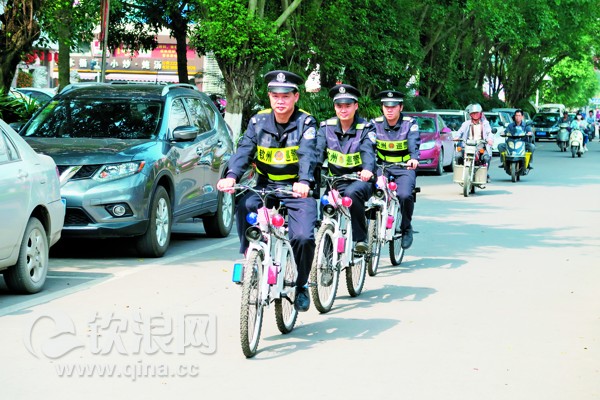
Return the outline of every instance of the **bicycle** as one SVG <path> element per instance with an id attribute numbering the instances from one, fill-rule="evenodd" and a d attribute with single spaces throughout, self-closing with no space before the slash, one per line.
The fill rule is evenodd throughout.
<path id="1" fill-rule="evenodd" d="M 279 200 L 279 208 L 267 209 L 267 198 L 276 194 L 295 195 L 293 191 L 280 188 L 269 190 L 265 188 L 258 189 L 245 185 L 234 185 L 233 190 L 249 190 L 255 193 L 261 198 L 263 206 L 258 209 L 256 213 L 250 212 L 245 218 L 251 226 L 246 230 L 245 235 L 249 242 L 244 265 L 238 264 L 234 265 L 233 281 L 242 285 L 242 294 L 240 316 L 240 334 L 242 351 L 248 359 L 256 354 L 261 333 L 264 308 L 274 302 L 277 327 L 281 333 L 286 334 L 292 331 L 296 322 L 298 312 L 294 306 L 297 269 L 292 250 L 287 234 L 287 226 L 286 221 L 287 209 L 283 200 Z"/>
<path id="2" fill-rule="evenodd" d="M 350 213 L 352 202 L 351 198 L 340 195 L 336 188 L 338 181 L 360 180 L 357 174 L 348 174 L 334 177 L 328 176 L 324 177 L 329 189 L 329 193 L 320 199 L 323 206 L 323 218 L 315 239 L 316 248 L 310 274 L 311 292 L 315 306 L 320 313 L 326 313 L 332 309 L 338 287 L 339 275 L 342 270 L 346 270 L 346 285 L 350 296 L 355 297 L 361 294 L 366 276 L 366 269 L 365 256 L 354 252 L 352 246 L 352 227 Z"/>
<path id="3" fill-rule="evenodd" d="M 392 175 L 389 179 L 384 175 L 387 168 L 394 167 L 398 167 L 406 168 L 407 164 L 403 162 L 379 165 L 383 174 L 378 176 L 375 191 L 367 204 L 368 241 L 367 245 L 369 249 L 366 262 L 369 276 L 375 276 L 378 270 L 381 248 L 384 243 L 389 242 L 389 246 L 390 260 L 394 266 L 400 265 L 403 259 L 405 250 L 401 247 L 402 236 L 401 232 L 396 232 L 396 228 L 400 226 L 402 219 L 402 212 L 401 205 L 396 193 L 397 185 Z M 412 192 L 413 200 L 416 203 L 416 196 L 420 189 L 419 187 L 415 187 Z"/>

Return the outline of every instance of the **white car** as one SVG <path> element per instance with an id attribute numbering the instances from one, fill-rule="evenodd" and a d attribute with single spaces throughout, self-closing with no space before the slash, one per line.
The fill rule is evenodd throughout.
<path id="1" fill-rule="evenodd" d="M 453 139 L 457 139 L 458 135 L 457 133 L 462 124 L 470 118 L 468 114 L 465 110 L 451 109 L 433 109 L 431 110 L 425 110 L 425 112 L 431 112 L 440 115 L 447 127 L 449 127 L 452 131 Z"/>
<path id="2" fill-rule="evenodd" d="M 65 205 L 61 198 L 59 177 L 55 162 L 48 156 L 37 153 L 8 125 L 0 119 L 0 270 L 9 289 L 23 293 L 35 293 L 41 290 L 45 282 L 49 264 L 49 248 L 60 239 L 65 215 Z"/>
<path id="3" fill-rule="evenodd" d="M 488 121 L 492 129 L 496 128 L 496 132 L 493 134 L 494 142 L 492 148 L 492 154 L 499 154 L 498 148 L 498 144 L 505 143 L 505 137 L 502 136 L 506 128 L 511 121 L 507 114 L 502 112 L 484 112 L 484 116 Z"/>

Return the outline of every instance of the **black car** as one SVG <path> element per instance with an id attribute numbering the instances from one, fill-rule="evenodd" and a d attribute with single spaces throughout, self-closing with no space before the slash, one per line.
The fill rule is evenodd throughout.
<path id="1" fill-rule="evenodd" d="M 56 96 L 21 129 L 20 133 L 35 150 L 53 157 L 59 169 L 62 185 L 61 192 L 67 206 L 63 237 L 93 238 L 132 237 L 141 256 L 159 257 L 166 253 L 170 240 L 172 223 L 193 217 L 201 217 L 207 234 L 213 237 L 224 237 L 229 234 L 233 224 L 234 196 L 216 190 L 216 182 L 226 174 L 227 163 L 234 149 L 227 125 L 211 100 L 194 86 L 186 84 L 163 85 L 143 84 L 92 83 L 69 86 Z"/>
<path id="2" fill-rule="evenodd" d="M 562 116 L 558 113 L 539 113 L 534 116 L 533 121 L 533 128 L 535 136 L 535 140 L 537 141 L 540 139 L 556 139 L 556 136 L 559 130 L 559 123 Z"/>

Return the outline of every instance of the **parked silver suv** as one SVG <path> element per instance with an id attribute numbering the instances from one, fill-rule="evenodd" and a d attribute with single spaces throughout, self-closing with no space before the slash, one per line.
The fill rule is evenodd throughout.
<path id="1" fill-rule="evenodd" d="M 233 145 L 225 122 L 208 97 L 191 85 L 113 84 L 94 83 L 67 86 L 21 129 L 20 133 L 36 151 L 49 155 L 55 160 L 61 175 L 61 194 L 66 200 L 66 217 L 62 236 L 88 238 L 133 237 L 139 254 L 148 257 L 160 257 L 168 250 L 173 222 L 201 216 L 207 235 L 215 237 L 224 237 L 229 234 L 233 222 L 234 200 L 232 195 L 217 191 L 216 184 L 226 171 L 226 164 L 233 151 Z"/>

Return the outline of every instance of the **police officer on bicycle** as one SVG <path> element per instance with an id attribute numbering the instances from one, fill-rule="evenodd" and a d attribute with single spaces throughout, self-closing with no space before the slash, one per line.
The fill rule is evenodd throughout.
<path id="1" fill-rule="evenodd" d="M 376 133 L 377 161 L 382 164 L 396 163 L 403 162 L 407 164 L 406 168 L 398 167 L 385 168 L 387 177 L 394 176 L 397 187 L 396 191 L 402 210 L 402 219 L 400 226 L 402 236 L 401 245 L 404 250 L 411 247 L 413 240 L 412 217 L 414 209 L 414 202 L 413 191 L 416 185 L 416 169 L 418 165 L 420 138 L 417 121 L 411 117 L 402 115 L 404 95 L 400 92 L 392 90 L 384 90 L 376 95 L 377 100 L 381 98 L 383 115 L 372 120 Z"/>
<path id="2" fill-rule="evenodd" d="M 357 115 L 359 91 L 355 87 L 345 84 L 339 84 L 330 89 L 329 96 L 333 99 L 336 116 L 321 123 L 317 136 L 317 151 L 321 164 L 327 159 L 329 175 L 338 176 L 358 172 L 361 181 L 344 181 L 338 184 L 337 189 L 343 195 L 352 198 L 350 210 L 352 222 L 353 238 L 356 242 L 354 250 L 363 254 L 369 249 L 366 243 L 367 237 L 367 227 L 365 213 L 365 204 L 372 194 L 373 190 L 373 185 L 370 181 L 376 171 L 375 150 L 374 152 L 375 134 L 372 124 Z"/>
<path id="3" fill-rule="evenodd" d="M 255 162 L 258 175 L 257 188 L 274 188 L 291 185 L 296 196 L 279 196 L 285 203 L 288 210 L 288 231 L 293 253 L 298 269 L 294 307 L 299 311 L 309 310 L 310 302 L 305 286 L 308 280 L 315 249 L 314 231 L 317 217 L 317 208 L 315 200 L 308 196 L 311 187 L 314 183 L 314 174 L 316 163 L 316 119 L 295 105 L 299 98 L 298 86 L 304 82 L 299 76 L 287 71 L 276 70 L 265 74 L 271 108 L 259 112 L 252 117 L 246 131 L 240 141 L 236 152 L 229 161 L 229 169 L 225 177 L 218 182 L 217 188 L 224 191 L 234 186 L 248 168 L 251 162 Z M 245 231 L 249 226 L 245 215 L 261 206 L 259 197 L 254 192 L 248 192 L 239 202 L 236 213 L 237 229 L 241 244 L 240 252 L 244 254 L 249 244 L 245 236 Z"/>

